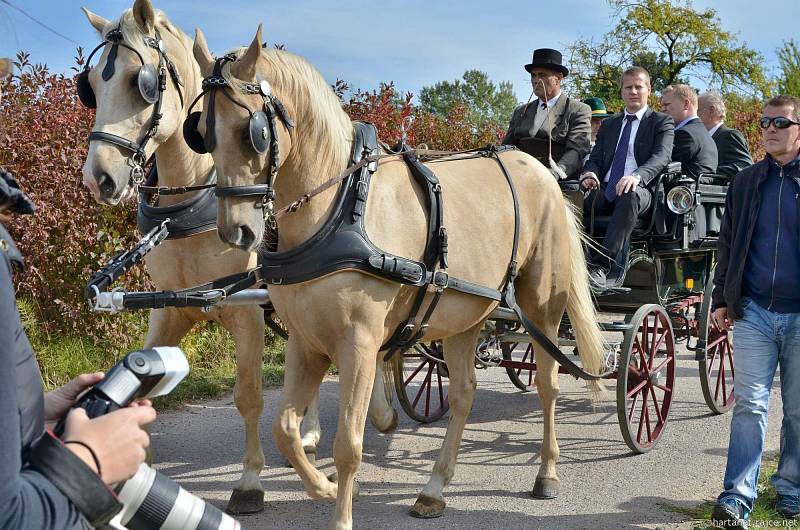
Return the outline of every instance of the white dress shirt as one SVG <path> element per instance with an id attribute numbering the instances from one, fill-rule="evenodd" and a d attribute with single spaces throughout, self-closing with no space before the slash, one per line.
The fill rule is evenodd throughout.
<path id="1" fill-rule="evenodd" d="M 708 131 L 712 137 L 723 124 L 723 122 L 720 122 L 718 123 L 710 129 Z"/>
<path id="2" fill-rule="evenodd" d="M 555 105 L 561 94 L 560 91 L 556 96 L 552 98 L 545 103 L 538 99 L 537 98 L 536 105 L 537 110 L 534 119 L 532 132 L 534 136 L 540 129 L 550 112 L 550 109 Z"/>
<path id="3" fill-rule="evenodd" d="M 635 171 L 638 167 L 638 164 L 635 158 L 634 147 L 635 141 L 639 126 L 644 115 L 648 108 L 646 104 L 644 107 L 635 113 L 637 119 L 631 122 L 630 126 L 631 128 L 628 148 L 623 176 L 635 175 Z M 625 126 L 626 116 L 631 115 L 626 109 L 625 111 L 619 136 L 617 140 L 617 147 L 621 137 Z M 608 182 L 610 175 L 610 167 L 603 179 L 604 182 Z"/>

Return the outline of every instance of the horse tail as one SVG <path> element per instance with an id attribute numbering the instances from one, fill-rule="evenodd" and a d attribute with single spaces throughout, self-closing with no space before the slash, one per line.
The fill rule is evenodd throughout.
<path id="1" fill-rule="evenodd" d="M 567 225 L 569 237 L 571 269 L 570 285 L 567 306 L 567 313 L 576 338 L 578 353 L 585 371 L 595 374 L 602 373 L 606 367 L 606 354 L 609 350 L 598 324 L 597 313 L 591 296 L 588 272 L 584 252 L 584 243 L 588 243 L 587 237 L 583 231 L 581 223 L 573 205 L 567 201 L 566 206 Z M 593 398 L 598 399 L 604 388 L 600 381 L 589 381 L 588 385 Z"/>

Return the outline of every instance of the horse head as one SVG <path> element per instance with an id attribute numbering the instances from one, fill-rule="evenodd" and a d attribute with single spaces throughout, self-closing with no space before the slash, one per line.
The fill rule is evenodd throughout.
<path id="1" fill-rule="evenodd" d="M 196 93 L 188 81 L 199 80 L 199 70 L 188 51 L 192 44 L 191 39 L 170 23 L 164 13 L 154 9 L 150 0 L 136 0 L 132 8 L 125 11 L 118 21 L 110 21 L 83 8 L 91 25 L 97 30 L 103 41 L 89 56 L 84 69 L 77 77 L 78 96 L 85 107 L 96 108 L 95 123 L 89 138 L 89 150 L 83 169 L 83 182 L 92 192 L 98 203 L 115 204 L 133 193 L 132 183 L 140 183 L 143 179 L 143 166 L 153 153 L 179 130 L 187 98 Z M 94 66 L 91 65 L 92 55 L 99 55 Z"/>
<path id="2" fill-rule="evenodd" d="M 296 199 L 313 187 L 317 176 L 330 176 L 332 170 L 339 171 L 346 165 L 352 134 L 352 124 L 342 109 L 340 101 L 318 70 L 304 59 L 286 51 L 262 47 L 262 29 L 260 25 L 248 48 L 241 48 L 215 59 L 208 50 L 203 34 L 198 30 L 195 38 L 194 55 L 204 75 L 203 88 L 205 95 L 201 112 L 191 113 L 184 126 L 185 139 L 196 151 L 212 153 L 218 176 L 218 231 L 221 238 L 232 246 L 249 250 L 257 248 L 263 241 L 265 220 L 270 221 L 274 205 L 284 205 Z M 281 240 L 291 231 L 281 225 Z"/>

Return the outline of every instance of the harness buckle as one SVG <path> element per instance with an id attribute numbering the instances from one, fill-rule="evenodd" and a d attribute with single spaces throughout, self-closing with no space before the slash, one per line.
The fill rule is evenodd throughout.
<path id="1" fill-rule="evenodd" d="M 432 284 L 435 288 L 437 292 L 442 292 L 448 287 L 449 283 L 449 274 L 445 270 L 441 270 L 433 273 L 432 280 Z"/>

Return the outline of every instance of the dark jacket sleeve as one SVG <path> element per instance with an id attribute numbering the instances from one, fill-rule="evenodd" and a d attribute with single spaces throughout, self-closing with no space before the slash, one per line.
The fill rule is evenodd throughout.
<path id="1" fill-rule="evenodd" d="M 733 221 L 732 197 L 734 192 L 734 185 L 730 184 L 726 199 L 725 209 L 721 223 L 717 245 L 716 256 L 716 264 L 713 281 L 712 303 L 711 307 L 712 311 L 720 307 L 727 307 L 724 297 L 724 290 L 727 272 L 729 264 Z"/>
<path id="2" fill-rule="evenodd" d="M 0 250 L 0 346 L 0 406 L 0 511 L 0 529 L 38 529 L 85 528 L 83 521 L 77 510 L 58 489 L 38 473 L 22 469 L 20 409 L 17 395 L 15 347 L 18 343 L 20 336 L 24 336 L 16 306 L 9 262 Z"/>
<path id="3" fill-rule="evenodd" d="M 661 114 L 660 119 L 654 125 L 654 137 L 653 144 L 650 156 L 646 161 L 637 168 L 636 172 L 641 178 L 640 186 L 649 186 L 659 173 L 670 163 L 672 154 L 674 139 L 674 121 L 669 115 Z"/>
<path id="4" fill-rule="evenodd" d="M 590 149 L 591 141 L 591 110 L 589 106 L 581 102 L 571 101 L 570 106 L 572 111 L 569 116 L 568 132 L 566 138 L 564 155 L 556 162 L 563 167 L 565 172 L 568 176 L 572 176 L 576 174 L 580 171 L 583 161 Z"/>
<path id="5" fill-rule="evenodd" d="M 744 137 L 738 130 L 732 129 L 727 129 L 725 137 L 722 142 L 718 143 L 719 155 L 719 163 L 716 173 L 732 177 L 744 169 L 752 165 L 753 161 Z"/>

